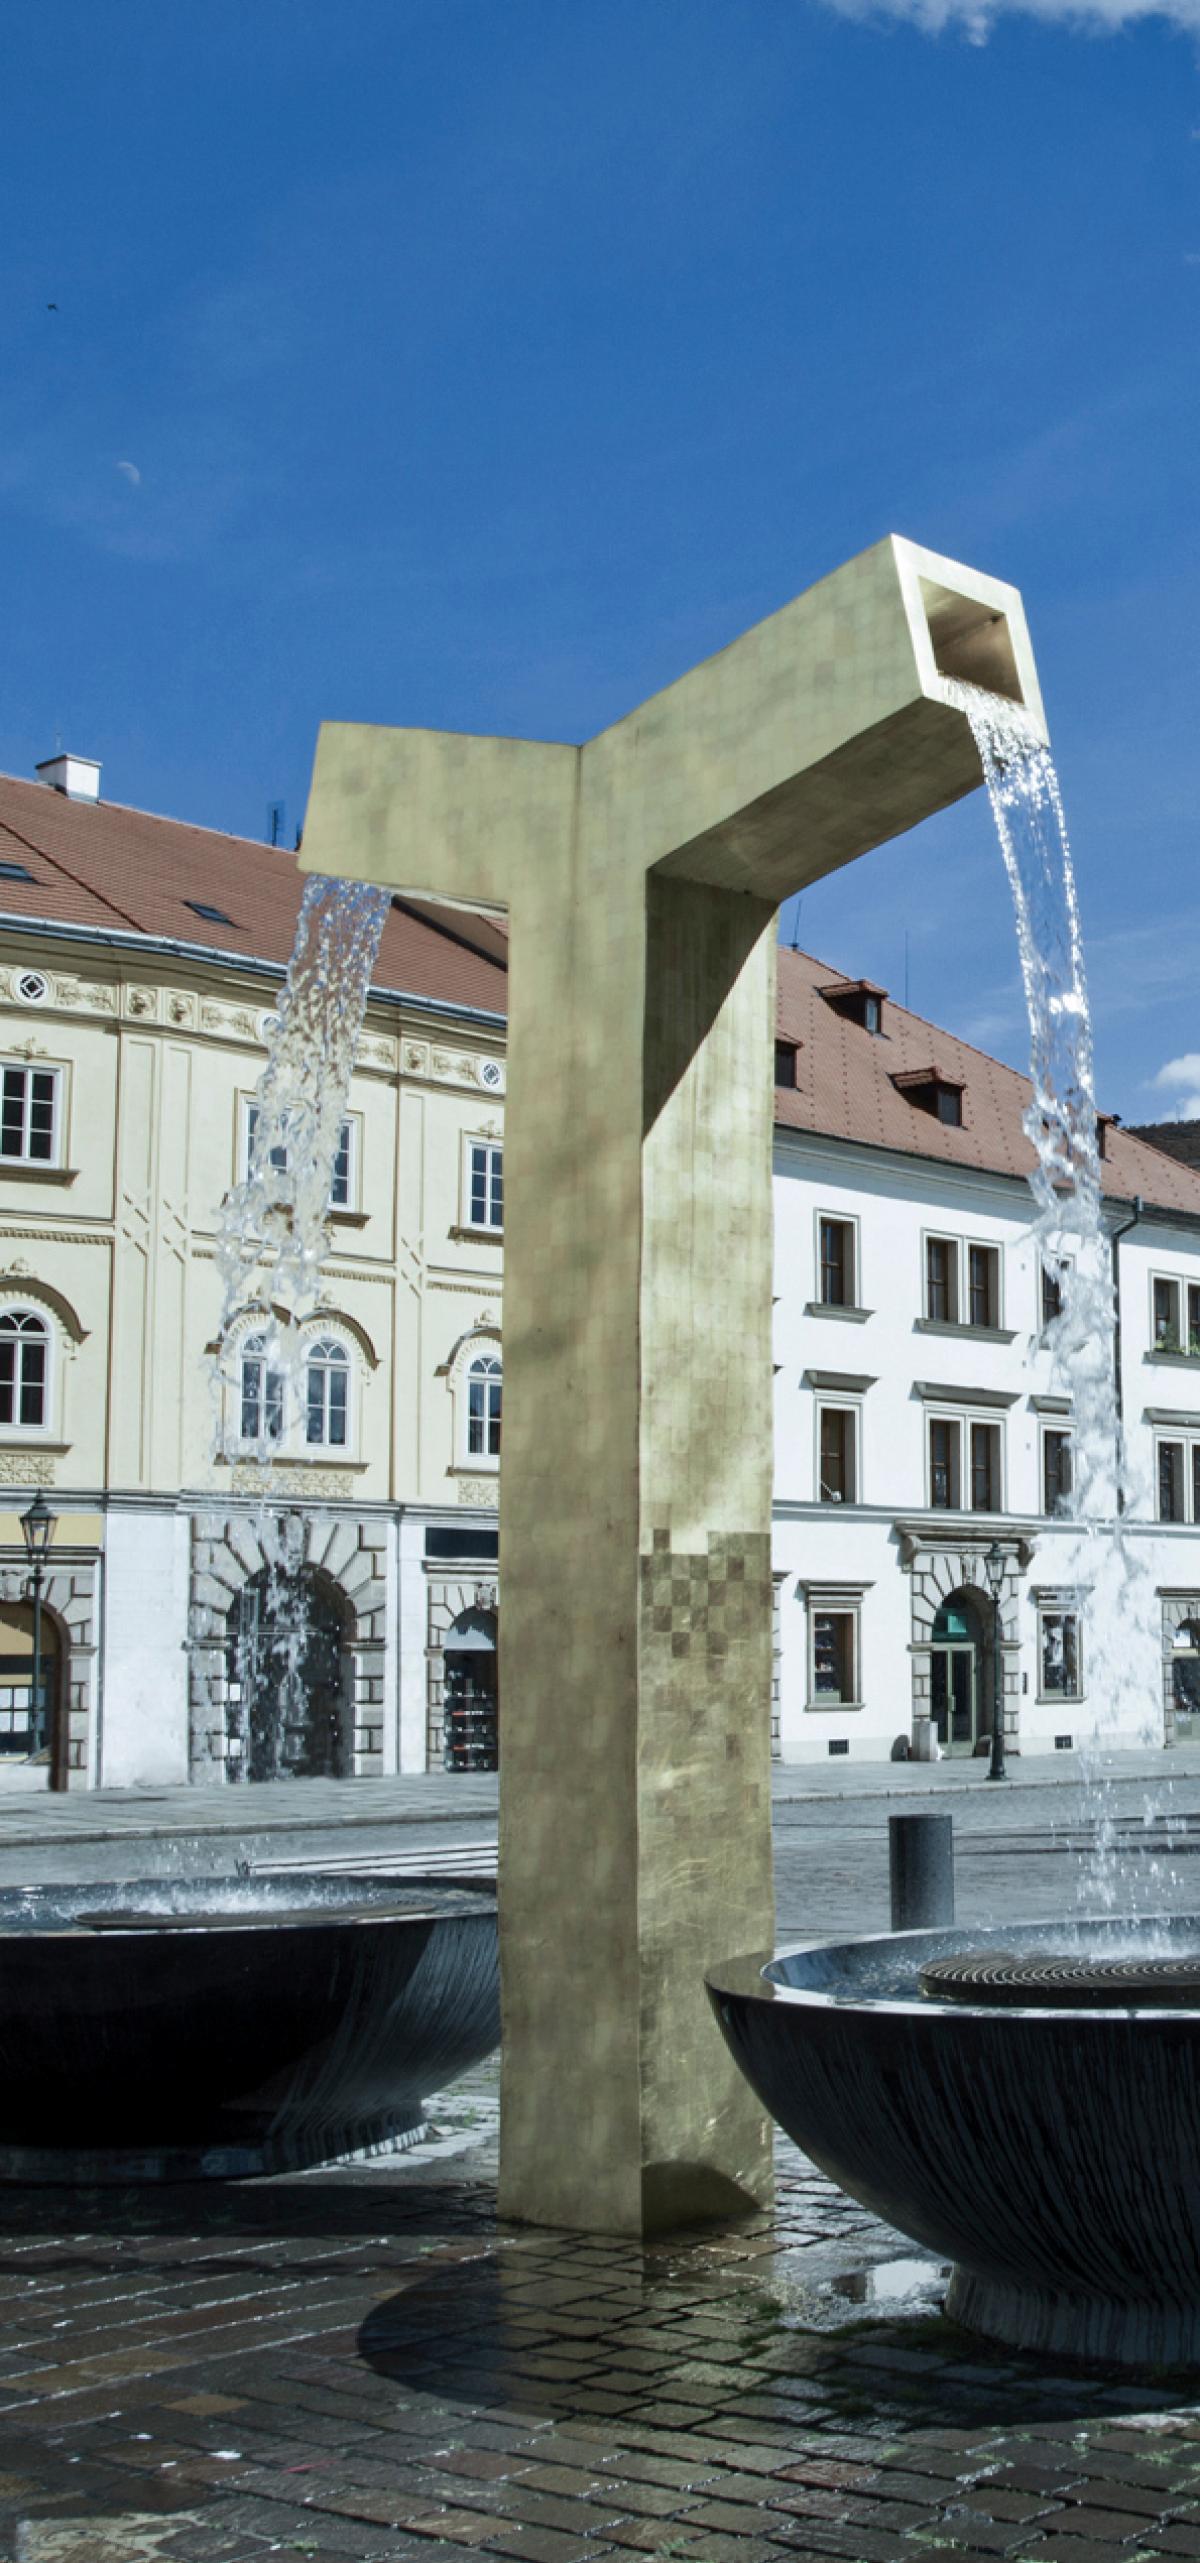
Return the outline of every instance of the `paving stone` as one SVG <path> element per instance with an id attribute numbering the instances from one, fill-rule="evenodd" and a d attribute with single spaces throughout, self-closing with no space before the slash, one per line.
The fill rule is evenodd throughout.
<path id="1" fill-rule="evenodd" d="M 182 2523 L 177 2514 L 173 2522 L 155 2514 L 129 2512 L 104 2518 L 56 2519 L 31 2519 L 18 2525 L 15 2549 L 17 2563 L 161 2563 Z M 200 2525 L 199 2515 L 193 2512 L 191 2524 Z"/>

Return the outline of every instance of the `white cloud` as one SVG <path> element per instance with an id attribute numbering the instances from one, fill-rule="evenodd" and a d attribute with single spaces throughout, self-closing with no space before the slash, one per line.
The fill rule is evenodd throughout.
<path id="1" fill-rule="evenodd" d="M 1156 19 L 1200 37 L 1200 0 L 828 0 L 842 15 L 861 19 L 879 15 L 906 20 L 923 32 L 934 36 L 953 26 L 962 29 L 972 43 L 984 44 L 995 20 L 1001 14 L 1019 14 L 1093 35 L 1120 31 L 1139 21 Z"/>
<path id="2" fill-rule="evenodd" d="M 116 462 L 116 469 L 126 476 L 131 486 L 136 487 L 141 485 L 142 475 L 140 469 L 131 460 L 121 459 Z"/>
<path id="3" fill-rule="evenodd" d="M 1200 1118 L 1200 1053 L 1192 1052 L 1180 1056 L 1164 1064 L 1147 1083 L 1174 1095 L 1171 1107 L 1165 1117 L 1172 1120 L 1190 1120 Z"/>

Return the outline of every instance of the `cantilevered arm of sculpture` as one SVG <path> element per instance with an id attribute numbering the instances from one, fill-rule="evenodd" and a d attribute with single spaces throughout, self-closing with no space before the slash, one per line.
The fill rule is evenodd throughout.
<path id="1" fill-rule="evenodd" d="M 304 867 L 511 912 L 512 948 L 506 1161 L 505 1427 L 501 1513 L 501 1938 L 504 2035 L 501 2196 L 505 2213 L 587 2229 L 638 2232 L 761 2201 L 770 2192 L 767 2127 L 706 2016 L 704 1963 L 770 1942 L 771 1051 L 775 912 L 781 898 L 971 790 L 981 777 L 969 728 L 941 681 L 964 676 L 1041 708 L 1017 592 L 889 537 L 583 747 L 343 725 L 323 727 L 304 837 Z"/>

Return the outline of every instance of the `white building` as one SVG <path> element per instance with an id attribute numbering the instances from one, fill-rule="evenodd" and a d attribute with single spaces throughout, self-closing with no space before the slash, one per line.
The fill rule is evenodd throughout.
<path id="1" fill-rule="evenodd" d="M 62 757 L 36 783 L 0 778 L 0 1490 L 0 1762 L 0 1786 L 73 1786 L 485 1766 L 496 1754 L 497 1515 L 502 1385 L 505 937 L 493 922 L 395 902 L 361 1041 L 333 1192 L 325 1300 L 304 1332 L 304 1398 L 271 1470 L 283 1527 L 265 1530 L 255 1437 L 274 1396 L 253 1313 L 239 1330 L 219 1452 L 206 1359 L 220 1325 L 214 1235 L 219 1201 L 244 1169 L 251 1104 L 303 887 L 291 854 L 104 802 L 93 763 Z M 1091 1724 L 1096 1685 L 1070 1532 L 1055 1516 L 1072 1425 L 1038 1344 L 1042 1286 L 1030 1243 L 1023 1079 L 894 1006 L 884 993 L 782 953 L 777 1054 L 777 1747 L 786 1759 L 884 1756 L 930 1712 L 951 1749 L 968 1750 L 990 1730 L 993 1616 L 984 1561 L 999 1550 L 1006 1733 L 1025 1754 L 1080 1740 Z M 1200 1709 L 1200 1173 L 1108 1124 L 1105 1171 L 1119 1244 L 1124 1412 L 1152 1494 L 1134 1528 L 1152 1580 L 1157 1629 L 1146 1641 L 1145 1693 L 1168 1743 Z M 46 1599 L 45 1753 L 31 1755 L 31 1633 L 20 1512 L 40 1486 L 57 1514 Z M 302 1597 L 309 1631 L 301 1717 L 282 1704 L 281 1654 Z M 282 1542 L 291 1566 L 281 1588 L 267 1553 Z"/>
<path id="2" fill-rule="evenodd" d="M 1026 1079 L 893 1004 L 883 991 L 781 954 L 776 1151 L 776 1571 L 780 1625 L 778 1731 L 783 1758 L 885 1755 L 928 1712 L 944 1747 L 970 1752 L 991 1732 L 995 1620 L 987 1557 L 998 1589 L 1006 1743 L 1027 1755 L 1077 1746 L 1094 1728 L 1101 1699 L 1074 1532 L 1055 1512 L 1069 1478 L 1072 1419 L 1041 1337 L 1054 1297 L 1032 1240 Z M 1105 1208 L 1119 1280 L 1119 1378 L 1134 1480 L 1145 1490 L 1131 1507 L 1129 1537 L 1150 1585 L 1153 1632 L 1145 1641 L 1144 1714 L 1109 1735 L 1126 1744 L 1189 1734 L 1200 1707 L 1200 1176 L 1108 1120 L 1102 1126 Z"/>

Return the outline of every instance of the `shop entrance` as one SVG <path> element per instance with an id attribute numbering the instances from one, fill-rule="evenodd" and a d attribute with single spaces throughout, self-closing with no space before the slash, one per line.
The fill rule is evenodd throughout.
<path id="1" fill-rule="evenodd" d="M 498 1766 L 498 1691 L 495 1613 L 476 1607 L 460 1614 L 445 1634 L 445 1674 L 444 1763 L 447 1770 L 495 1770 Z"/>
<path id="2" fill-rule="evenodd" d="M 976 1596 L 963 1592 L 950 1596 L 937 1614 L 931 1634 L 931 1710 L 936 1736 L 944 1754 L 971 1755 L 991 1732 L 991 1673 L 982 1612 Z"/>
<path id="3" fill-rule="evenodd" d="M 61 1664 L 57 1625 L 44 1605 L 41 1614 L 40 1680 L 34 1696 L 33 1610 L 29 1604 L 13 1603 L 0 1607 L 0 1787 L 8 1776 L 21 1772 L 23 1786 L 39 1771 L 48 1787 L 62 1787 L 60 1693 Z"/>

